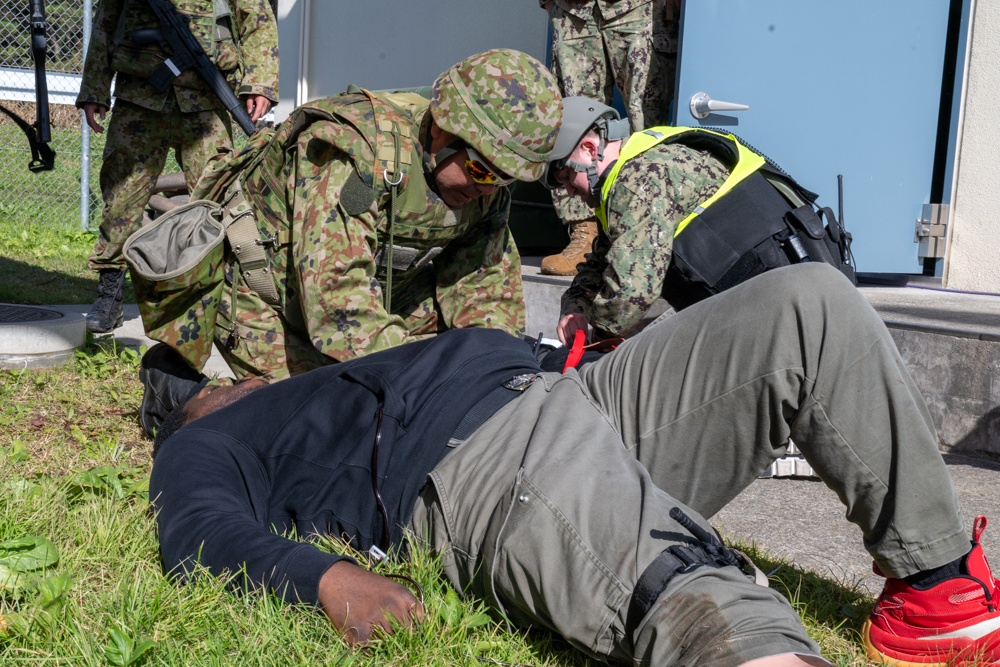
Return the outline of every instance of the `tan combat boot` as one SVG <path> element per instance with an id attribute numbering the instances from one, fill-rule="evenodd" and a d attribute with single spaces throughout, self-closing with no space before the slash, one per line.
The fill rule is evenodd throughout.
<path id="1" fill-rule="evenodd" d="M 593 219 L 570 222 L 570 240 L 568 245 L 561 253 L 543 258 L 540 267 L 540 273 L 549 275 L 573 276 L 577 274 L 577 265 L 585 260 L 584 254 L 591 252 L 593 243 L 597 235 L 597 221 Z"/>

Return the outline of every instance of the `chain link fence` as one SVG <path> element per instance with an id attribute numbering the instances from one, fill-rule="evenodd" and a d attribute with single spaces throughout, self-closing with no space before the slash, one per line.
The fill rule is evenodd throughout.
<path id="1" fill-rule="evenodd" d="M 33 173 L 28 171 L 31 153 L 25 136 L 10 118 L 0 114 L 0 217 L 15 224 L 42 223 L 78 227 L 81 223 L 81 170 L 82 159 L 81 114 L 73 105 L 83 61 L 84 0 L 47 0 L 46 7 L 48 52 L 46 66 L 50 98 L 51 146 L 57 154 L 53 171 Z M 34 68 L 30 47 L 30 3 L 26 0 L 0 0 L 0 103 L 30 123 L 35 120 Z M 100 164 L 91 170 L 91 217 L 95 224 L 100 211 L 99 192 L 96 175 Z M 99 157 L 104 143 L 97 134 L 90 150 Z"/>
<path id="2" fill-rule="evenodd" d="M 46 72 L 50 104 L 51 146 L 56 152 L 55 168 L 51 171 L 32 173 L 27 168 L 31 158 L 30 148 L 23 133 L 9 117 L 0 112 L 0 218 L 18 225 L 40 223 L 79 229 L 81 225 L 94 230 L 99 225 L 102 206 L 99 184 L 99 174 L 104 145 L 104 135 L 84 131 L 83 114 L 74 106 L 84 61 L 84 12 L 96 10 L 99 0 L 47 0 L 45 9 L 48 24 Z M 0 103 L 31 124 L 35 118 L 34 64 L 31 55 L 30 0 L 0 0 Z M 172 156 L 166 165 L 165 173 L 180 170 Z M 82 187 L 81 180 L 87 170 L 87 187 Z M 87 211 L 85 220 L 80 211 Z"/>

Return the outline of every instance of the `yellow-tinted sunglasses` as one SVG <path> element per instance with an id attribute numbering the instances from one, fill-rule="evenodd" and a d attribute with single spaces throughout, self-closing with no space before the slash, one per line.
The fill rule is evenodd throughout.
<path id="1" fill-rule="evenodd" d="M 479 185 L 498 186 L 507 186 L 514 182 L 516 179 L 509 177 L 493 167 L 472 147 L 466 144 L 467 158 L 464 163 L 465 168 L 473 182 Z"/>

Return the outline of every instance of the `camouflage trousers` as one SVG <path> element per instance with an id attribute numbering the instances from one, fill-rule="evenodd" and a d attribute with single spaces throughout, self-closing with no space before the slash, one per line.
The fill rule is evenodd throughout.
<path id="1" fill-rule="evenodd" d="M 233 146 L 231 123 L 224 111 L 210 111 L 181 114 L 171 96 L 171 101 L 163 112 L 152 111 L 120 99 L 114 105 L 109 122 L 100 176 L 100 183 L 104 206 L 98 239 L 88 263 L 92 270 L 127 268 L 122 255 L 122 247 L 129 236 L 141 227 L 143 210 L 153 193 L 156 181 L 162 172 L 170 149 L 174 149 L 177 160 L 184 172 L 188 190 L 192 190 L 208 161 L 220 148 Z"/>
<path id="2" fill-rule="evenodd" d="M 668 123 L 669 105 L 673 98 L 676 69 L 677 34 L 677 0 L 654 0 L 612 19 L 603 19 L 596 2 L 590 17 L 585 20 L 564 11 L 553 1 L 548 10 L 553 33 L 553 68 L 565 96 L 582 95 L 611 104 L 615 85 L 620 92 L 633 131 Z M 577 198 L 571 198 L 558 190 L 552 197 L 560 218 L 566 223 L 595 217 L 593 211 Z"/>
<path id="3" fill-rule="evenodd" d="M 239 281 L 235 290 L 229 283 L 222 297 L 215 329 L 215 344 L 237 380 L 247 377 L 262 376 L 273 382 L 337 362 L 334 358 L 324 354 L 316 348 L 304 326 L 293 324 L 302 320 L 296 303 L 286 303 L 283 312 L 270 305 Z M 433 273 L 428 269 L 405 281 L 393 282 L 392 314 L 400 318 L 406 334 L 392 345 L 397 345 L 433 336 L 445 330 L 435 302 Z M 365 353 L 359 347 L 356 357 Z M 345 340 L 351 337 L 345 331 Z"/>

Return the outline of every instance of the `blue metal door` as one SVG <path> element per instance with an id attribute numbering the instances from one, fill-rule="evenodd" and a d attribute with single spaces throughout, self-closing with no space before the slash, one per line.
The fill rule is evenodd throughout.
<path id="1" fill-rule="evenodd" d="M 854 253 L 861 272 L 921 273 L 914 236 L 915 219 L 929 200 L 937 133 L 949 5 L 945 0 L 824 0 L 686 0 L 683 11 L 676 111 L 678 125 L 724 126 L 772 158 L 805 187 L 820 194 L 820 203 L 837 208 L 837 174 L 844 175 L 844 222 L 854 237 Z M 749 106 L 748 110 L 711 112 L 704 118 L 696 118 L 689 104 L 700 92 L 715 100 Z"/>

